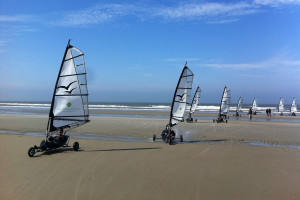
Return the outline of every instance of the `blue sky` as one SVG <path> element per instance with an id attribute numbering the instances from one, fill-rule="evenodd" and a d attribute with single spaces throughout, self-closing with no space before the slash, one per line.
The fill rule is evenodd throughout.
<path id="1" fill-rule="evenodd" d="M 300 0 L 280 0 L 276 1 L 266 0 L 242 1 L 177 1 L 173 0 L 163 1 L 98 1 L 50 0 L 43 1 L 25 0 L 1 0 L 0 8 L 0 101 L 50 101 L 61 61 L 68 39 L 72 39 L 71 44 L 82 50 L 85 54 L 90 101 L 161 102 L 170 102 L 180 74 L 186 60 L 194 75 L 193 93 L 199 84 L 202 90 L 200 102 L 218 103 L 225 85 L 231 89 L 233 105 L 241 95 L 246 103 L 250 103 L 255 96 L 259 103 L 278 103 L 280 97 L 284 98 L 286 104 L 290 104 L 293 97 L 300 99 Z"/>

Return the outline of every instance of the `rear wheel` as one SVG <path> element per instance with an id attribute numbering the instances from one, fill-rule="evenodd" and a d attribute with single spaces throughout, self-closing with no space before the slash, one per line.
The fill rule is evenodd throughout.
<path id="1" fill-rule="evenodd" d="M 73 144 L 73 149 L 74 151 L 78 151 L 79 149 L 79 144 L 80 143 L 76 142 Z"/>
<path id="2" fill-rule="evenodd" d="M 183 137 L 184 136 L 180 135 L 180 142 L 183 142 Z"/>
<path id="3" fill-rule="evenodd" d="M 30 147 L 28 151 L 28 155 L 29 157 L 33 157 L 35 154 L 35 148 L 34 147 Z"/>
<path id="4" fill-rule="evenodd" d="M 156 139 L 156 135 L 154 133 L 153 137 L 153 141 L 157 140 Z"/>
<path id="5" fill-rule="evenodd" d="M 227 119 L 226 122 L 227 124 Z"/>

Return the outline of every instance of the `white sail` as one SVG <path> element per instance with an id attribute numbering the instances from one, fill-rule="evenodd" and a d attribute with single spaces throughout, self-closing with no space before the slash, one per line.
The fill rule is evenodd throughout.
<path id="1" fill-rule="evenodd" d="M 201 92 L 201 90 L 199 86 L 198 86 L 194 95 L 192 102 L 191 109 L 190 107 L 190 112 L 191 114 L 194 113 L 198 105 Z"/>
<path id="2" fill-rule="evenodd" d="M 240 112 L 241 111 L 243 99 L 240 97 L 238 101 L 237 108 L 237 112 Z"/>
<path id="3" fill-rule="evenodd" d="M 182 72 L 177 85 L 174 95 L 171 109 L 169 125 L 173 126 L 179 123 L 183 120 L 184 113 L 185 111 L 190 98 L 190 95 L 192 87 L 193 77 L 194 75 L 190 69 L 185 65 Z"/>
<path id="4" fill-rule="evenodd" d="M 281 97 L 280 100 L 278 108 L 278 112 L 284 112 L 284 101 Z"/>
<path id="5" fill-rule="evenodd" d="M 225 85 L 221 101 L 220 108 L 220 114 L 227 114 L 229 112 L 231 101 L 231 96 L 230 91 Z"/>
<path id="6" fill-rule="evenodd" d="M 297 112 L 297 108 L 296 99 L 294 98 L 292 102 L 291 109 L 290 108 L 291 113 Z"/>
<path id="7" fill-rule="evenodd" d="M 257 102 L 256 98 L 254 98 L 252 106 L 252 111 L 254 112 L 258 110 L 257 106 Z"/>
<path id="8" fill-rule="evenodd" d="M 85 123 L 89 122 L 88 99 L 88 94 L 86 74 L 84 58 L 84 54 L 78 49 L 68 44 L 65 53 L 60 70 L 58 76 L 54 92 L 49 115 L 48 129 L 48 133 L 56 130 L 59 128 L 70 128 L 85 124 Z"/>

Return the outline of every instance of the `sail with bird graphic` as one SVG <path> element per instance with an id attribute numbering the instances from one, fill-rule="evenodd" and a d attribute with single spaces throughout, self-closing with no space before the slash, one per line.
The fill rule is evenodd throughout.
<path id="1" fill-rule="evenodd" d="M 85 66 L 84 55 L 79 49 L 71 45 L 70 44 L 70 39 L 65 51 L 60 68 L 55 86 L 53 95 L 49 114 L 49 118 L 47 128 L 47 137 L 50 132 L 58 130 L 60 128 L 67 130 L 84 124 L 89 122 L 88 98 L 88 94 L 86 72 Z"/>
<path id="2" fill-rule="evenodd" d="M 192 71 L 187 67 L 187 63 L 186 63 L 183 69 L 177 84 L 174 95 L 171 108 L 169 124 L 171 127 L 174 126 L 182 121 L 188 103 L 190 98 L 191 88 L 192 90 L 193 77 L 194 75 Z"/>

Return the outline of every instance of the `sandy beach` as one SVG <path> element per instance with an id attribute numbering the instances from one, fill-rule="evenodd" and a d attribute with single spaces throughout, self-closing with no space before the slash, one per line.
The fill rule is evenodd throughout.
<path id="1" fill-rule="evenodd" d="M 38 133 L 45 132 L 47 121 L 47 116 L 29 115 L 14 115 L 2 114 L 0 118 L 0 190 L 0 199 L 300 199 L 300 135 L 300 124 L 291 122 L 265 121 L 232 120 L 228 123 L 216 124 L 209 120 L 200 120 L 196 123 L 181 123 L 174 129 L 178 134 L 182 134 L 185 142 L 169 145 L 159 141 L 151 142 L 153 134 L 159 135 L 168 122 L 168 118 L 100 117 L 91 117 L 91 122 L 73 130 L 71 142 L 78 141 L 80 145 L 80 151 L 74 152 L 70 148 L 57 150 L 51 153 L 37 153 L 35 157 L 31 158 L 27 156 L 27 149 L 34 145 L 38 145 L 43 138 L 25 135 L 28 133 Z M 128 137 L 137 139 L 133 141 L 83 139 L 73 138 L 82 133 L 111 136 L 118 138 Z M 5 134 L 14 132 L 16 134 Z"/>

